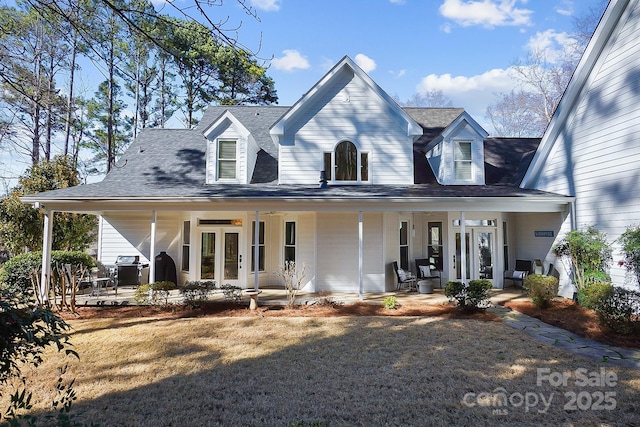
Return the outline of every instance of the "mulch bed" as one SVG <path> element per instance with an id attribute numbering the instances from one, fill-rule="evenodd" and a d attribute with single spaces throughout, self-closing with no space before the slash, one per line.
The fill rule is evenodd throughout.
<path id="1" fill-rule="evenodd" d="M 192 308 L 176 305 L 166 307 L 152 306 L 79 306 L 76 313 L 64 312 L 59 314 L 66 320 L 76 319 L 153 317 L 166 318 L 211 317 L 228 317 L 249 316 L 272 317 L 321 317 L 344 316 L 437 316 L 449 318 L 474 319 L 488 321 L 500 321 L 496 315 L 483 311 L 464 311 L 451 304 L 402 304 L 396 309 L 387 309 L 377 303 L 358 302 L 349 304 L 327 303 L 319 303 L 308 305 L 301 305 L 294 308 L 289 308 L 277 305 L 260 306 L 255 311 L 249 310 L 247 305 L 230 302 L 209 302 L 198 308 Z"/>
<path id="2" fill-rule="evenodd" d="M 514 301 L 506 302 L 504 306 L 540 320 L 548 324 L 556 326 L 574 333 L 580 336 L 611 345 L 629 348 L 640 348 L 640 334 L 630 334 L 626 335 L 620 334 L 609 328 L 601 324 L 597 315 L 594 311 L 583 308 L 573 301 L 569 299 L 562 298 L 551 301 L 550 306 L 544 309 L 537 308 L 531 301 Z"/>

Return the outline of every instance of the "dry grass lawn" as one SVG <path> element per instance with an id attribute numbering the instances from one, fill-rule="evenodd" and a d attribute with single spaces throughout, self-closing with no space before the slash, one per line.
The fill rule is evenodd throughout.
<path id="1" fill-rule="evenodd" d="M 78 399 L 71 410 L 75 421 L 110 426 L 330 426 L 521 425 L 640 425 L 640 371 L 596 363 L 533 340 L 499 322 L 437 317 L 247 317 L 155 318 L 106 318 L 69 321 L 75 330 L 71 339 L 82 360 L 70 362 L 68 378 L 75 377 Z M 57 376 L 56 367 L 62 364 L 58 354 L 48 355 L 45 365 L 27 376 L 30 388 L 51 389 Z M 574 372 L 579 367 L 591 372 L 616 373 L 616 386 L 577 386 Z M 537 368 L 549 368 L 550 372 L 573 372 L 566 386 L 537 385 Z M 510 398 L 505 407 L 492 400 L 492 394 L 503 392 Z M 596 402 L 610 408 L 613 400 L 616 409 L 590 409 Z M 37 412 L 45 411 L 46 400 L 38 402 Z M 571 392 L 579 399 L 572 411 Z M 550 401 L 547 410 L 540 397 Z M 607 402 L 600 400 L 608 392 Z M 521 402 L 527 398 L 530 408 Z"/>

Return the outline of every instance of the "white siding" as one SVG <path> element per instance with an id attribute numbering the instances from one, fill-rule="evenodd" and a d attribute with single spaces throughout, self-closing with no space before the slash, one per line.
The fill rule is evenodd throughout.
<path id="1" fill-rule="evenodd" d="M 358 292 L 359 288 L 358 252 L 359 248 L 358 213 L 339 213 L 317 213 L 318 262 L 317 274 L 319 291 L 348 292 Z M 363 241 L 364 247 L 363 272 L 364 270 L 364 292 L 379 292 L 384 291 L 385 266 L 383 258 L 382 213 L 368 213 L 363 215 L 364 231 Z"/>
<path id="2" fill-rule="evenodd" d="M 315 238 L 316 234 L 315 217 L 315 213 L 300 213 L 297 219 L 297 232 L 298 234 L 296 260 L 307 264 L 307 269 L 305 275 L 305 289 L 311 290 L 315 290 L 316 282 L 315 250 L 316 242 Z"/>
<path id="3" fill-rule="evenodd" d="M 596 64 L 575 108 L 569 115 L 562 132 L 556 140 L 535 187 L 544 190 L 576 196 L 575 218 L 577 226 L 593 225 L 606 233 L 610 241 L 614 241 L 628 226 L 640 224 L 640 193 L 637 188 L 640 177 L 640 74 L 638 67 L 640 60 L 640 8 L 636 1 L 634 9 L 628 16 L 628 21 L 619 23 L 619 29 L 603 52 Z M 624 269 L 617 266 L 617 262 L 622 256 L 616 251 L 611 273 L 614 283 L 622 285 L 627 278 Z M 566 218 L 565 230 L 570 229 L 570 219 Z"/>
<path id="4" fill-rule="evenodd" d="M 320 172 L 323 168 L 323 152 L 332 151 L 337 143 L 348 139 L 357 145 L 359 151 L 369 152 L 369 170 L 370 182 L 374 184 L 413 184 L 413 148 L 412 139 L 407 136 L 407 123 L 396 114 L 385 101 L 376 94 L 361 80 L 350 73 L 344 72 L 316 103 L 316 108 L 309 107 L 295 120 L 288 124 L 285 135 L 280 145 L 279 160 L 279 180 L 281 184 L 317 184 Z"/>
<path id="5" fill-rule="evenodd" d="M 111 214 L 103 217 L 101 229 L 100 244 L 100 261 L 105 264 L 114 264 L 118 255 L 139 255 L 142 262 L 150 262 L 159 252 L 164 251 L 173 258 L 179 271 L 180 229 L 180 223 L 174 219 L 163 219 L 160 213 L 156 219 L 156 254 L 150 254 L 151 213 L 146 217 L 142 215 L 122 214 Z"/>

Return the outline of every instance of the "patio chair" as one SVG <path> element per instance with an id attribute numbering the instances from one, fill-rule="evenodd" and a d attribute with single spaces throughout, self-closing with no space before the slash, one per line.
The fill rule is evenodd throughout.
<path id="1" fill-rule="evenodd" d="M 437 268 L 435 264 L 435 260 L 431 257 L 427 259 L 417 259 L 415 260 L 417 276 L 418 281 L 422 280 L 437 279 L 439 280 L 439 287 L 442 288 L 442 281 L 441 272 Z"/>
<path id="2" fill-rule="evenodd" d="M 504 280 L 511 280 L 514 286 L 519 284 L 524 292 L 524 280 L 526 276 L 530 274 L 532 270 L 533 264 L 531 260 L 518 260 L 517 258 L 514 270 L 509 270 L 505 271 L 504 276 Z"/>
<path id="3" fill-rule="evenodd" d="M 409 291 L 413 290 L 417 290 L 416 285 L 416 277 L 411 273 L 399 268 L 397 261 L 393 261 L 392 265 L 398 281 L 396 289 L 401 289 L 406 283 Z"/>

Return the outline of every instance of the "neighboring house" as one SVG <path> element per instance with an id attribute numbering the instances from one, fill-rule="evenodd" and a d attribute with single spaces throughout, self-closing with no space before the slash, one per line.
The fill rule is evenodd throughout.
<path id="1" fill-rule="evenodd" d="M 308 264 L 305 286 L 313 291 L 378 292 L 394 290 L 397 282 L 391 263 L 397 260 L 404 269 L 415 271 L 414 258 L 431 258 L 442 273 L 442 281 L 488 277 L 497 288 L 503 287 L 503 274 L 517 259 L 544 259 L 567 216 L 574 197 L 520 186 L 540 139 L 492 138 L 461 108 L 402 108 L 348 57 L 344 58 L 293 106 L 210 106 L 196 130 L 145 129 L 102 182 L 23 197 L 25 203 L 37 203 L 46 210 L 45 236 L 50 234 L 54 211 L 86 212 L 101 215 L 98 259 L 113 264 L 117 255 L 139 255 L 147 260 L 165 250 L 178 264 L 178 281 L 209 279 L 249 288 L 280 284 L 277 271 L 288 260 Z M 51 241 L 45 237 L 45 266 Z M 148 279 L 153 282 L 155 274 L 152 264 Z"/>
<path id="2" fill-rule="evenodd" d="M 564 220 L 560 237 L 570 230 L 592 225 L 607 234 L 608 240 L 613 242 L 630 226 L 640 225 L 640 117 L 640 0 L 612 0 L 606 10 L 543 137 L 538 150 L 522 182 L 522 189 L 537 189 L 575 197 L 572 214 Z M 617 243 L 614 247 L 614 261 L 610 272 L 614 284 L 637 287 L 636 279 L 617 263 L 624 258 Z M 562 280 L 561 294 L 569 295 L 574 291 L 565 270 L 559 265 Z M 555 262 L 555 257 L 550 252 L 547 256 L 548 262 Z"/>

